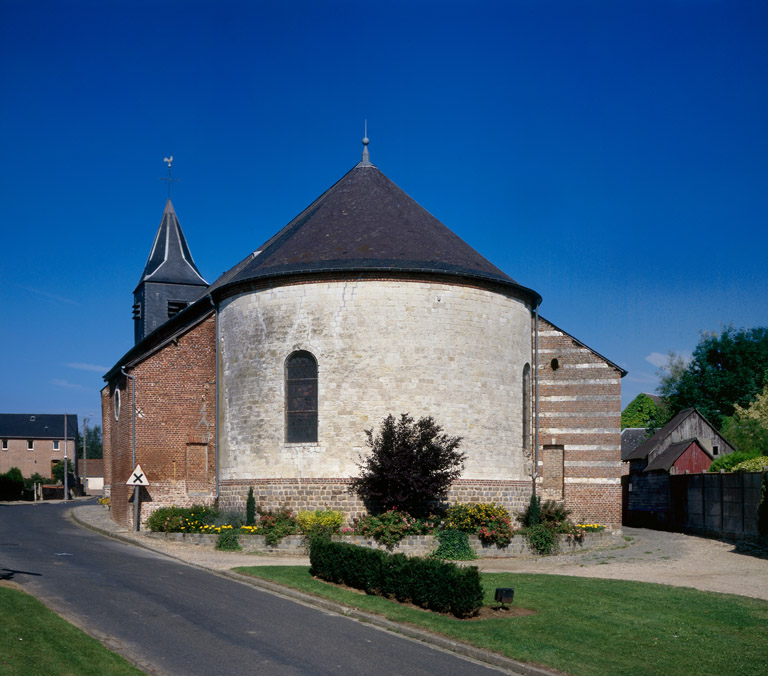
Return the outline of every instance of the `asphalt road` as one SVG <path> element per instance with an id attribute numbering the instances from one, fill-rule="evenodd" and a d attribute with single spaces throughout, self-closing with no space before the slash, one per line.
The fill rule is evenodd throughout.
<path id="1" fill-rule="evenodd" d="M 64 516 L 69 507 L 63 504 L 33 504 L 21 506 L 0 505 L 0 579 L 9 579 L 152 674 L 180 676 L 218 676 L 260 674 L 280 676 L 341 674 L 394 675 L 487 676 L 500 671 L 334 614 L 301 605 L 244 584 L 102 536 L 80 528 Z"/>

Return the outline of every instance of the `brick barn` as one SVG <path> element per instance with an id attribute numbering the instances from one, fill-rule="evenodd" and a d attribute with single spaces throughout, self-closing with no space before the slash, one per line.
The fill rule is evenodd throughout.
<path id="1" fill-rule="evenodd" d="M 577 520 L 621 526 L 620 381 L 626 372 L 538 314 L 541 297 L 494 266 L 409 197 L 370 162 L 365 139 L 362 160 L 279 232 L 209 285 L 195 265 L 170 199 L 134 297 L 135 345 L 108 371 L 102 395 L 105 490 L 111 495 L 113 519 L 130 522 L 132 489 L 125 485 L 134 463 L 140 463 L 151 485 L 142 489 L 142 518 L 158 506 L 217 502 L 222 509 L 243 509 L 249 486 L 265 508 L 336 508 L 351 517 L 364 511 L 361 503 L 346 490 L 366 449 L 364 429 L 376 428 L 388 414 L 432 415 L 449 435 L 461 435 L 467 459 L 463 477 L 451 488 L 453 501 L 497 501 L 515 513 L 528 502 L 534 474 L 542 497 L 565 501 Z"/>

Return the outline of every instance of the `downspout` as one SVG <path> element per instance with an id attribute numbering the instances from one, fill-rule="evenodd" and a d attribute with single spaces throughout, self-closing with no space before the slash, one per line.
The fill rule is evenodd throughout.
<path id="1" fill-rule="evenodd" d="M 127 373 L 124 366 L 121 366 L 121 372 L 124 376 L 132 381 L 131 385 L 132 393 L 132 465 L 131 472 L 136 466 L 136 417 L 135 394 L 135 378 Z M 139 528 L 139 520 L 140 516 L 139 511 L 139 486 L 134 486 L 134 493 L 133 497 L 134 507 L 134 514 L 133 525 L 134 531 L 138 532 Z"/>
<path id="2" fill-rule="evenodd" d="M 220 436 L 219 429 L 219 365 L 219 354 L 220 334 L 219 319 L 215 304 L 212 298 L 212 294 L 209 293 L 207 297 L 214 311 L 215 325 L 215 349 L 214 353 L 215 361 L 215 389 L 214 393 L 215 407 L 215 433 L 214 444 L 215 466 L 215 490 L 214 499 L 218 506 L 219 494 L 219 475 L 220 471 L 219 464 L 219 440 Z"/>
<path id="3" fill-rule="evenodd" d="M 538 475 L 539 426 L 539 407 L 538 384 L 538 352 L 539 330 L 538 325 L 539 315 L 538 311 L 539 303 L 535 307 L 534 342 L 534 464 L 532 476 L 532 490 L 534 497 L 536 494 L 536 483 Z"/>

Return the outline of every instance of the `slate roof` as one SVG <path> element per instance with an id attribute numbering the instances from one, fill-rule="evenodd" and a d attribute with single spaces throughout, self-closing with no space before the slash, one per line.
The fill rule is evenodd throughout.
<path id="1" fill-rule="evenodd" d="M 253 280 L 297 274 L 335 272 L 366 272 L 370 271 L 443 274 L 498 283 L 512 287 L 535 305 L 542 299 L 535 291 L 522 286 L 486 259 L 412 199 L 372 164 L 361 162 L 252 254 L 215 282 L 212 288 L 219 288 Z"/>
<path id="2" fill-rule="evenodd" d="M 645 469 L 646 472 L 657 470 L 669 470 L 683 453 L 694 443 L 711 459 L 713 459 L 712 454 L 699 442 L 698 438 L 696 437 L 672 444 L 666 449 L 651 460 Z"/>
<path id="3" fill-rule="evenodd" d="M 194 262 L 173 206 L 169 198 L 145 267 L 137 287 L 143 282 L 173 283 L 191 285 L 208 286 L 207 281 L 201 275 Z"/>
<path id="4" fill-rule="evenodd" d="M 625 428 L 621 433 L 621 454 L 622 460 L 628 460 L 633 451 L 648 437 L 651 428 Z"/>
<path id="5" fill-rule="evenodd" d="M 64 439 L 64 414 L 0 414 L 0 437 L 5 438 L 40 439 Z M 71 439 L 78 437 L 78 425 L 77 414 L 67 414 L 67 437 Z"/>

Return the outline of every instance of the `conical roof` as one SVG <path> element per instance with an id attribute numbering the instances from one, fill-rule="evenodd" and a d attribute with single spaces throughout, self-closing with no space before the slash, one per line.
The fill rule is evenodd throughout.
<path id="1" fill-rule="evenodd" d="M 150 253 L 139 283 L 147 282 L 168 283 L 191 285 L 207 286 L 208 284 L 197 269 L 170 199 L 168 199 L 161 223 L 159 227 Z"/>
<path id="2" fill-rule="evenodd" d="M 521 286 L 505 273 L 487 260 L 404 192 L 373 165 L 364 161 L 356 166 L 253 254 L 216 282 L 214 288 L 261 278 L 308 273 L 361 271 L 382 271 L 442 274 L 483 280 L 514 286 L 530 298 L 541 300 L 536 292 Z"/>

